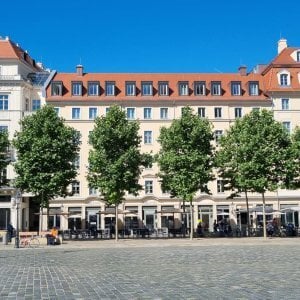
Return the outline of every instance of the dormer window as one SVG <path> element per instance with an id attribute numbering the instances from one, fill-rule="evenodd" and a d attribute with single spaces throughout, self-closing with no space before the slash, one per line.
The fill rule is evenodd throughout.
<path id="1" fill-rule="evenodd" d="M 249 95 L 252 96 L 258 96 L 259 94 L 259 83 L 254 81 L 253 82 L 249 82 Z"/>
<path id="2" fill-rule="evenodd" d="M 126 96 L 135 96 L 136 94 L 136 86 L 135 82 L 126 82 Z"/>
<path id="3" fill-rule="evenodd" d="M 107 81 L 106 84 L 105 89 L 106 87 L 106 96 L 115 96 L 115 82 Z"/>
<path id="4" fill-rule="evenodd" d="M 240 96 L 241 94 L 241 83 L 239 82 L 231 82 L 231 92 L 232 96 Z"/>
<path id="5" fill-rule="evenodd" d="M 290 86 L 290 73 L 288 71 L 284 70 L 282 71 L 277 74 L 278 78 L 278 82 L 280 86 L 285 87 Z"/>
<path id="6" fill-rule="evenodd" d="M 179 82 L 179 95 L 182 96 L 187 96 L 189 93 L 189 87 L 188 82 Z"/>
<path id="7" fill-rule="evenodd" d="M 201 95 L 206 95 L 206 86 L 205 81 L 201 81 L 197 82 L 194 82 L 194 93 L 196 96 Z"/>
<path id="8" fill-rule="evenodd" d="M 211 85 L 211 91 L 212 95 L 216 95 L 220 96 L 221 94 L 221 82 L 212 82 Z"/>
<path id="9" fill-rule="evenodd" d="M 299 61 L 300 63 L 300 51 L 297 51 L 296 58 L 298 63 Z"/>
<path id="10" fill-rule="evenodd" d="M 169 94 L 169 86 L 168 82 L 158 82 L 159 91 L 159 95 L 162 96 L 168 96 Z"/>
<path id="11" fill-rule="evenodd" d="M 72 95 L 75 96 L 82 96 L 82 82 L 72 82 Z"/>
<path id="12" fill-rule="evenodd" d="M 58 81 L 53 81 L 51 85 L 51 95 L 54 96 L 62 96 L 62 82 Z"/>

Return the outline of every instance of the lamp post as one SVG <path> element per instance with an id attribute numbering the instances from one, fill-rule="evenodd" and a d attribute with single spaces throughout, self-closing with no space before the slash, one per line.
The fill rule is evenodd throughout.
<path id="1" fill-rule="evenodd" d="M 16 231 L 15 244 L 15 248 L 19 248 L 19 207 L 21 199 L 21 194 L 19 190 L 18 191 L 17 189 L 15 198 L 17 219 L 16 224 Z"/>

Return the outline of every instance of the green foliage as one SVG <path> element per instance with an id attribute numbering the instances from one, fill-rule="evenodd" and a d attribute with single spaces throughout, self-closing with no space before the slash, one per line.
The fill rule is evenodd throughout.
<path id="1" fill-rule="evenodd" d="M 3 176 L 3 172 L 6 168 L 10 162 L 9 147 L 10 143 L 8 137 L 8 132 L 6 131 L 0 131 L 0 185 L 2 186 L 6 184 L 7 184 L 6 177 L 7 176 Z"/>
<path id="2" fill-rule="evenodd" d="M 112 106 L 106 116 L 100 117 L 95 120 L 95 126 L 93 131 L 90 136 L 90 143 L 93 147 L 89 154 L 89 168 L 88 179 L 90 187 L 98 188 L 105 200 L 110 204 L 118 204 L 122 202 L 126 191 L 131 194 L 137 195 L 142 186 L 138 182 L 141 172 L 141 166 L 147 166 L 151 161 L 151 155 L 140 153 L 140 146 L 141 138 L 138 134 L 139 126 L 137 122 L 128 121 L 124 112 L 119 106 Z"/>
<path id="3" fill-rule="evenodd" d="M 267 191 L 273 191 L 283 184 L 286 177 L 288 156 L 289 147 L 291 146 L 291 141 L 289 135 L 282 125 L 282 124 L 274 120 L 272 112 L 265 110 L 260 111 L 253 111 L 249 114 L 238 120 L 231 127 L 225 136 L 220 139 L 220 149 L 217 154 L 216 162 L 220 172 L 221 177 L 227 182 L 227 188 L 233 189 L 239 191 L 246 191 L 264 193 Z"/>
<path id="4" fill-rule="evenodd" d="M 159 139 L 161 148 L 156 158 L 160 168 L 159 178 L 161 178 L 163 190 L 171 192 L 171 196 L 182 198 L 183 200 L 191 202 L 196 192 L 200 190 L 209 192 L 206 187 L 207 182 L 213 179 L 212 173 L 213 159 L 213 148 L 211 143 L 213 136 L 211 126 L 208 120 L 200 118 L 193 114 L 191 107 L 185 107 L 182 111 L 182 115 L 181 119 L 174 120 L 169 128 L 161 127 Z"/>
<path id="5" fill-rule="evenodd" d="M 64 124 L 64 120 L 58 117 L 52 106 L 45 106 L 32 115 L 25 117 L 21 122 L 21 131 L 16 133 L 13 144 L 17 151 L 18 159 L 15 165 L 15 169 L 17 176 L 15 184 L 19 188 L 24 191 L 29 192 L 35 195 L 37 200 L 41 206 L 47 207 L 50 199 L 59 196 L 64 196 L 68 195 L 67 188 L 75 177 L 77 173 L 73 162 L 78 154 L 80 142 L 80 136 L 76 130 Z"/>

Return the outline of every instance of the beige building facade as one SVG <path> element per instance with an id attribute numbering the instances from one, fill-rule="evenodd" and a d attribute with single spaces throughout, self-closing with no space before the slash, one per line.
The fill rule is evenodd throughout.
<path id="1" fill-rule="evenodd" d="M 113 216 L 105 213 L 107 206 L 97 191 L 90 189 L 86 180 L 89 148 L 89 134 L 93 129 L 95 117 L 105 115 L 111 105 L 118 105 L 123 108 L 129 120 L 138 120 L 142 139 L 141 150 L 155 154 L 159 149 L 158 138 L 161 126 L 170 126 L 173 119 L 180 118 L 182 108 L 189 105 L 199 117 L 206 117 L 211 121 L 215 135 L 215 142 L 230 126 L 235 120 L 255 109 L 267 108 L 274 111 L 275 118 L 291 131 L 300 123 L 299 113 L 300 109 L 300 48 L 289 48 L 285 39 L 278 42 L 278 54 L 272 62 L 266 65 L 257 67 L 254 71 L 248 72 L 244 66 L 240 67 L 237 73 L 228 74 L 199 73 L 189 74 L 185 73 L 169 74 L 119 74 L 85 73 L 81 65 L 77 66 L 75 73 L 55 73 L 46 89 L 46 102 L 54 106 L 60 116 L 64 118 L 67 124 L 79 131 L 82 136 L 82 145 L 77 163 L 78 169 L 78 176 L 70 188 L 73 192 L 73 196 L 62 199 L 58 198 L 51 202 L 50 226 L 59 226 L 62 230 L 85 229 L 93 227 L 99 229 L 110 228 L 114 222 Z M 144 169 L 139 182 L 144 188 L 136 198 L 127 194 L 126 201 L 118 208 L 131 214 L 120 214 L 118 222 L 120 228 L 129 227 L 146 227 L 153 230 L 172 226 L 179 229 L 185 223 L 189 228 L 189 218 L 182 215 L 183 204 L 181 199 L 172 199 L 169 195 L 162 192 L 157 174 L 159 169 L 154 163 L 151 168 Z M 245 195 L 231 200 L 226 199 L 230 193 L 225 191 L 220 177 L 207 185 L 213 195 L 198 193 L 193 201 L 194 227 L 201 220 L 205 231 L 213 231 L 213 221 L 229 220 L 233 227 L 244 225 L 246 221 L 245 204 Z M 300 205 L 300 192 L 280 190 L 275 193 L 269 193 L 266 198 L 267 204 L 276 210 Z M 291 222 L 298 227 L 298 212 L 283 215 L 282 222 Z M 254 208 L 263 204 L 260 195 L 250 194 L 250 207 Z M 254 227 L 261 222 L 261 215 L 255 211 L 251 216 Z M 280 217 L 273 212 L 267 218 Z M 47 226 L 46 216 L 43 216 L 43 225 Z"/>

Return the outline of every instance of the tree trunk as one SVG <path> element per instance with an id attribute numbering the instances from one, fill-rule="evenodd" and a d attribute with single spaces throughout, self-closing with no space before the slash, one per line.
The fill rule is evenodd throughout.
<path id="1" fill-rule="evenodd" d="M 265 207 L 265 200 L 264 193 L 262 193 L 263 207 L 263 235 L 265 240 L 267 238 L 266 229 L 266 222 Z"/>
<path id="2" fill-rule="evenodd" d="M 248 237 L 250 237 L 250 229 L 251 231 L 250 226 L 251 226 L 250 221 L 249 205 L 248 194 L 247 195 L 247 190 L 245 190 L 246 205 L 247 213 L 247 225 L 248 233 Z"/>
<path id="3" fill-rule="evenodd" d="M 115 241 L 118 242 L 118 205 L 115 205 Z"/>
<path id="4" fill-rule="evenodd" d="M 190 213 L 191 219 L 190 234 L 190 240 L 193 240 L 194 228 L 194 220 L 193 211 L 192 200 L 190 200 Z"/>
<path id="5" fill-rule="evenodd" d="M 185 201 L 183 198 L 183 216 L 182 214 L 183 220 L 182 226 L 183 234 L 184 239 L 186 235 L 185 221 L 186 223 L 186 216 L 185 212 L 186 214 L 185 205 Z"/>

